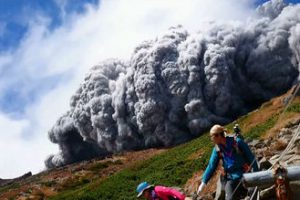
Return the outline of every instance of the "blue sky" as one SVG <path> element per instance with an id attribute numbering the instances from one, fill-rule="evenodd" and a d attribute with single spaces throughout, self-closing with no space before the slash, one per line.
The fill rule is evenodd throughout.
<path id="1" fill-rule="evenodd" d="M 13 49 L 17 46 L 24 35 L 28 29 L 29 23 L 31 19 L 35 17 L 36 14 L 41 14 L 51 20 L 49 24 L 49 29 L 54 29 L 62 24 L 63 18 L 68 16 L 63 16 L 64 11 L 68 15 L 75 13 L 84 13 L 85 9 L 84 8 L 87 3 L 94 5 L 98 4 L 100 0 L 76 0 L 66 1 L 44 0 L 0 0 L 0 20 L 2 28 L 1 29 L 0 51 L 5 51 L 9 49 Z M 60 4 L 62 2 L 61 4 L 65 4 L 63 10 Z"/>
<path id="2" fill-rule="evenodd" d="M 0 152 L 10 152 L 0 154 L 0 178 L 9 178 L 17 176 L 28 171 L 35 173 L 39 171 L 44 167 L 43 162 L 48 155 L 57 151 L 57 146 L 50 143 L 47 137 L 47 133 L 59 117 L 69 109 L 69 100 L 84 78 L 90 67 L 105 59 L 113 57 L 124 59 L 129 59 L 134 47 L 142 41 L 148 39 L 152 39 L 162 34 L 171 26 L 181 24 L 191 32 L 199 30 L 202 22 L 214 20 L 225 21 L 230 20 L 245 21 L 254 11 L 255 6 L 261 4 L 252 0 L 125 0 L 85 0 L 0 0 L 0 137 Z"/>
<path id="3" fill-rule="evenodd" d="M 0 0 L 0 54 L 15 51 L 19 46 L 22 40 L 29 30 L 30 24 L 34 21 L 36 16 L 43 17 L 47 20 L 47 29 L 51 32 L 60 27 L 64 21 L 64 20 L 73 15 L 78 14 L 84 14 L 86 5 L 89 4 L 96 7 L 99 3 L 99 0 L 25 0 Z M 3 89 L 0 101 L 0 112 L 8 113 L 13 117 L 19 118 L 23 116 L 24 111 L 26 105 L 34 102 L 37 98 L 53 88 L 61 81 L 65 79 L 67 75 L 65 72 L 60 74 L 56 74 L 52 76 L 35 79 L 33 80 L 25 76 L 20 80 L 10 84 Z M 7 66 L 0 71 L 0 76 L 8 76 L 13 73 L 11 68 Z M 26 85 L 26 89 L 22 88 Z M 22 89 L 25 92 L 21 92 Z"/>

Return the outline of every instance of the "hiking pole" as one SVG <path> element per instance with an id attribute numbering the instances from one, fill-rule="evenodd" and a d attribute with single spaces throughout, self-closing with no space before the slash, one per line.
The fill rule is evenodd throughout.
<path id="1" fill-rule="evenodd" d="M 255 196 L 257 192 L 257 198 L 259 198 L 259 194 L 258 187 L 256 186 L 251 196 L 250 200 L 252 200 Z"/>
<path id="2" fill-rule="evenodd" d="M 235 188 L 231 196 L 230 195 L 230 200 L 232 198 L 240 186 L 243 182 L 243 178 L 242 177 L 238 184 Z M 251 163 L 250 167 L 251 169 L 253 165 L 256 161 L 256 159 L 253 159 L 252 163 Z"/>

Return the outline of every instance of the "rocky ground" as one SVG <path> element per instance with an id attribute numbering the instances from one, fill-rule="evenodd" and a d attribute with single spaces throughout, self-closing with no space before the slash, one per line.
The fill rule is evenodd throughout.
<path id="1" fill-rule="evenodd" d="M 250 142 L 249 145 L 253 150 L 256 154 L 260 164 L 261 169 L 266 170 L 270 168 L 271 166 L 275 165 L 275 166 L 279 164 L 284 167 L 293 166 L 300 166 L 300 136 L 298 136 L 291 146 L 288 151 L 287 150 L 279 160 L 280 156 L 286 148 L 289 143 L 294 135 L 295 135 L 300 131 L 298 127 L 300 122 L 300 118 L 290 123 L 288 127 L 281 129 L 279 133 L 273 137 L 269 137 L 259 141 L 255 140 Z M 267 188 L 261 188 L 260 199 L 275 199 L 275 188 L 276 187 L 272 186 Z M 290 185 L 294 198 L 292 199 L 298 199 L 300 192 L 300 180 L 295 182 L 291 182 Z"/>
<path id="2" fill-rule="evenodd" d="M 296 122 L 291 122 L 290 127 L 284 128 L 280 130 L 279 134 L 273 137 L 269 137 L 265 139 L 259 140 L 254 140 L 248 143 L 249 145 L 256 154 L 257 158 L 259 161 L 263 169 L 266 169 L 277 162 L 279 157 L 282 152 L 286 148 L 288 144 L 296 133 L 300 120 L 294 121 Z M 295 141 L 290 150 L 281 158 L 280 163 L 285 166 L 300 165 L 300 136 Z"/>

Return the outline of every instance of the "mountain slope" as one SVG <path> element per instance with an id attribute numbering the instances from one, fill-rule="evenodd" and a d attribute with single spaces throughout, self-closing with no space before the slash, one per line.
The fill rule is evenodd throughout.
<path id="1" fill-rule="evenodd" d="M 103 161 L 89 161 L 71 165 L 61 168 L 48 171 L 34 176 L 22 182 L 18 182 L 5 188 L 0 188 L 0 199 L 25 199 L 30 197 L 30 199 L 42 199 L 46 197 L 53 200 L 74 199 L 101 199 L 105 200 L 110 199 L 135 199 L 135 188 L 138 183 L 145 180 L 155 184 L 184 187 L 188 192 L 192 192 L 197 186 L 201 173 L 205 168 L 210 155 L 212 146 L 207 133 L 198 138 L 189 142 L 170 149 L 160 150 L 154 150 L 129 153 L 119 157 L 109 158 Z M 276 135 L 281 128 L 300 118 L 300 96 L 296 97 L 287 110 L 282 116 L 279 122 L 277 122 L 279 115 L 283 109 L 291 92 L 291 91 L 286 94 L 263 104 L 260 108 L 250 113 L 227 125 L 228 130 L 232 130 L 232 126 L 236 123 L 239 123 L 247 140 L 255 138 L 263 138 L 269 136 Z M 210 192 L 215 190 L 214 181 L 212 181 L 207 189 Z M 38 191 L 33 189 L 37 184 L 42 189 Z M 124 161 L 130 157 L 131 161 Z"/>

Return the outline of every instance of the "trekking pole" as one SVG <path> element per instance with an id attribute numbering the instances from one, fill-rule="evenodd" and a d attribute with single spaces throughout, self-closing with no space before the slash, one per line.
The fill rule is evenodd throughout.
<path id="1" fill-rule="evenodd" d="M 243 179 L 241 179 L 238 184 L 235 188 L 231 196 L 230 195 L 230 200 L 232 198 L 237 190 L 243 182 Z M 253 159 L 252 163 L 251 163 L 250 167 L 251 169 L 253 165 L 256 161 L 256 159 Z"/>

